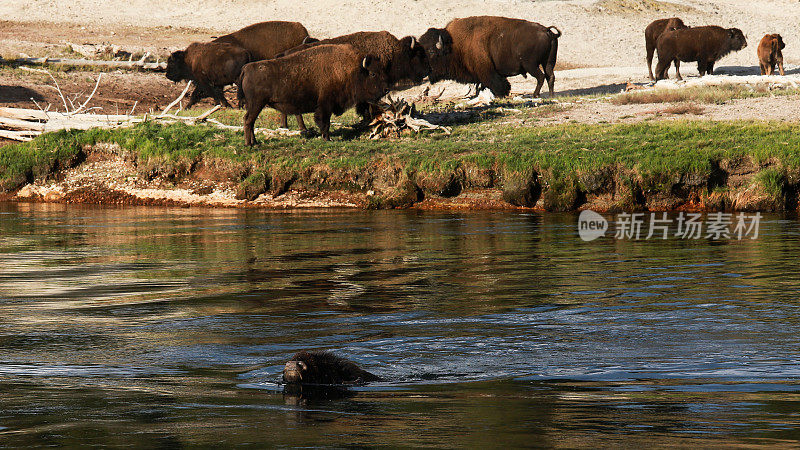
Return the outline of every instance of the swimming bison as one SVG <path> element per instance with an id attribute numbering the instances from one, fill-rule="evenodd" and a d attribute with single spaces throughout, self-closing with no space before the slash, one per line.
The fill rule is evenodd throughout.
<path id="1" fill-rule="evenodd" d="M 478 84 L 489 89 L 497 97 L 507 96 L 510 92 L 509 76 L 531 74 L 537 79 L 536 96 L 540 94 L 543 83 L 547 80 L 551 97 L 554 91 L 554 74 L 559 38 L 562 34 L 558 29 L 519 19 L 489 16 L 480 16 L 452 20 L 444 29 L 430 28 L 420 38 L 420 42 L 426 50 L 431 68 L 430 82 L 447 79 L 467 84 Z"/>
<path id="2" fill-rule="evenodd" d="M 700 75 L 713 74 L 714 63 L 731 52 L 741 50 L 747 46 L 746 39 L 741 30 L 737 28 L 726 29 L 718 26 L 704 26 L 680 29 L 666 30 L 657 40 L 658 62 L 656 69 L 656 79 L 666 79 L 669 66 L 674 62 L 678 79 L 682 79 L 679 72 L 680 62 L 697 62 Z"/>
<path id="3" fill-rule="evenodd" d="M 269 106 L 285 114 L 300 114 L 313 112 L 315 121 L 321 132 L 323 139 L 330 140 L 330 118 L 332 114 L 340 115 L 346 110 L 361 102 L 367 102 L 380 97 L 388 91 L 388 79 L 377 57 L 370 55 L 362 57 L 351 45 L 334 44 L 316 46 L 281 58 L 251 63 L 245 66 L 237 83 L 239 90 L 239 98 L 246 106 L 244 121 L 245 144 L 255 146 L 254 122 L 263 108 Z"/>
<path id="4" fill-rule="evenodd" d="M 285 383 L 300 384 L 351 385 L 383 380 L 383 379 L 362 369 L 352 362 L 334 355 L 328 352 L 310 351 L 301 351 L 296 354 L 285 365 L 283 373 L 283 379 Z"/>

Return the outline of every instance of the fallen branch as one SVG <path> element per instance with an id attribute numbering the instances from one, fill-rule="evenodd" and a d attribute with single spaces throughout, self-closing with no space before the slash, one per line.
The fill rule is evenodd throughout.
<path id="1" fill-rule="evenodd" d="M 28 64 L 43 65 L 47 64 L 73 66 L 96 66 L 116 68 L 141 69 L 145 70 L 160 71 L 166 70 L 166 63 L 163 62 L 149 63 L 144 62 L 144 58 L 138 61 L 108 61 L 84 59 L 46 58 L 20 58 L 12 60 L 5 60 L 6 63 Z"/>
<path id="2" fill-rule="evenodd" d="M 83 110 L 92 98 L 96 92 L 100 83 L 102 77 L 102 73 L 101 72 L 98 76 L 96 84 L 93 90 L 84 103 L 75 110 L 68 114 L 72 115 L 76 114 Z"/>
<path id="3" fill-rule="evenodd" d="M 0 130 L 0 138 L 2 138 L 19 141 L 25 142 L 33 140 L 34 137 L 39 134 L 25 131 L 14 131 Z"/>
<path id="4" fill-rule="evenodd" d="M 192 83 L 191 79 L 187 84 L 185 88 L 178 98 L 177 98 L 165 108 L 162 112 L 158 117 L 162 117 L 166 115 L 169 111 L 171 109 L 183 99 L 192 84 Z"/>
<path id="5" fill-rule="evenodd" d="M 382 111 L 370 124 L 372 131 L 369 137 L 371 139 L 378 139 L 390 137 L 399 137 L 402 132 L 406 130 L 411 130 L 415 132 L 419 132 L 425 130 L 440 130 L 449 135 L 451 132 L 450 128 L 433 124 L 419 117 L 415 117 L 416 111 L 413 106 L 408 104 L 405 100 L 394 100 L 390 98 L 387 104 L 387 101 L 378 105 Z"/>

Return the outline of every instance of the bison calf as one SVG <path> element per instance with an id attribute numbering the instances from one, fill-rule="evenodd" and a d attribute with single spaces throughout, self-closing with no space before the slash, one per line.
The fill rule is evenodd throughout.
<path id="1" fill-rule="evenodd" d="M 388 91 L 388 79 L 377 57 L 370 55 L 363 57 L 350 45 L 328 45 L 317 46 L 280 58 L 252 63 L 245 65 L 238 83 L 240 100 L 244 100 L 247 109 L 244 118 L 245 144 L 255 146 L 254 122 L 263 108 L 269 106 L 285 114 L 300 114 L 314 112 L 314 118 L 324 140 L 330 140 L 330 118 L 332 114 L 339 115 L 359 102 L 370 101 L 383 95 Z"/>
<path id="2" fill-rule="evenodd" d="M 679 72 L 680 62 L 697 62 L 700 75 L 712 74 L 715 62 L 733 51 L 739 51 L 747 46 L 746 39 L 741 30 L 737 28 L 726 29 L 718 26 L 704 26 L 664 31 L 657 40 L 658 62 L 656 69 L 656 79 L 666 79 L 669 66 L 674 62 L 678 79 L 682 79 Z"/>
<path id="3" fill-rule="evenodd" d="M 774 75 L 775 71 L 775 66 L 777 65 L 781 76 L 785 75 L 784 70 L 782 50 L 785 46 L 781 36 L 778 34 L 767 34 L 761 40 L 757 50 L 761 71 L 761 75 Z"/>
<path id="4" fill-rule="evenodd" d="M 647 26 L 645 30 L 646 56 L 650 80 L 654 80 L 655 78 L 652 71 L 652 62 L 656 47 L 657 41 L 661 34 L 665 31 L 676 29 L 682 29 L 687 28 L 683 21 L 679 18 L 675 17 L 676 18 L 660 19 L 654 21 Z M 680 78 L 679 72 L 678 77 Z"/>
<path id="5" fill-rule="evenodd" d="M 532 74 L 537 80 L 535 95 L 539 96 L 543 83 L 547 80 L 551 97 L 554 89 L 554 68 L 557 56 L 558 38 L 562 35 L 557 28 L 544 26 L 524 20 L 490 16 L 453 19 L 444 29 L 429 28 L 420 38 L 420 42 L 426 50 L 431 68 L 430 82 L 447 79 L 467 84 L 478 84 L 487 88 L 497 97 L 506 97 L 510 92 L 509 76 Z"/>
<path id="6" fill-rule="evenodd" d="M 186 107 L 189 108 L 204 97 L 210 96 L 223 106 L 228 107 L 230 106 L 224 96 L 223 90 L 225 86 L 236 82 L 243 66 L 250 61 L 250 55 L 246 50 L 238 46 L 226 43 L 210 42 L 212 43 L 193 43 L 183 51 L 177 51 L 171 54 L 167 61 L 166 76 L 169 80 L 176 82 L 184 80 L 191 80 L 195 82 L 196 86 Z"/>

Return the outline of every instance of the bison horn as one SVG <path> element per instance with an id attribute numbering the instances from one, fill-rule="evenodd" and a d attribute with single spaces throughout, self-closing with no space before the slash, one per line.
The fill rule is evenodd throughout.
<path id="1" fill-rule="evenodd" d="M 438 40 L 436 44 L 436 47 L 438 50 L 442 50 L 444 45 L 443 40 L 441 36 L 442 35 L 440 35 Z"/>
<path id="2" fill-rule="evenodd" d="M 362 67 L 365 69 L 369 68 L 368 67 L 368 57 L 364 57 L 364 59 L 362 61 Z"/>
<path id="3" fill-rule="evenodd" d="M 413 49 L 415 48 L 417 41 L 416 43 L 416 38 L 412 36 L 411 39 L 410 45 L 410 49 L 414 50 Z"/>

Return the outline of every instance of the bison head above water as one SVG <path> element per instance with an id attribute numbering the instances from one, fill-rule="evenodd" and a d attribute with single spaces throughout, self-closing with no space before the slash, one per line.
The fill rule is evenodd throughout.
<path id="1" fill-rule="evenodd" d="M 185 61 L 185 51 L 174 51 L 169 57 L 167 61 L 166 72 L 166 78 L 173 82 L 177 82 L 191 78 L 190 71 Z"/>
<path id="2" fill-rule="evenodd" d="M 446 29 L 430 28 L 419 38 L 419 43 L 425 50 L 430 68 L 429 81 L 433 83 L 449 77 L 451 72 L 453 48 L 453 41 Z"/>

